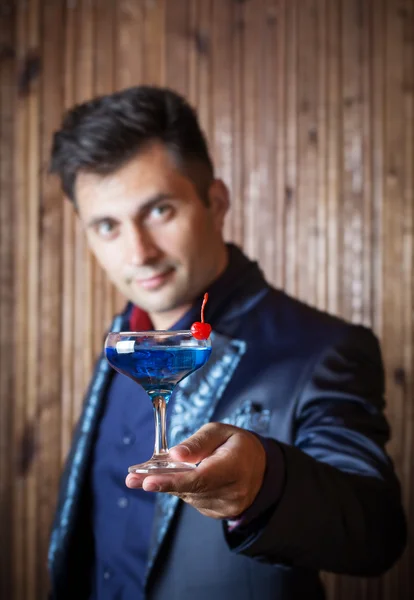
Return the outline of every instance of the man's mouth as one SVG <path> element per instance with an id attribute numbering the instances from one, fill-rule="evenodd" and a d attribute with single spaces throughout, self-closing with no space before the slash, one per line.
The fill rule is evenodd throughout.
<path id="1" fill-rule="evenodd" d="M 141 287 L 147 290 L 154 290 L 162 286 L 172 275 L 174 270 L 173 268 L 170 268 L 165 271 L 161 273 L 148 277 L 144 278 L 136 277 L 135 282 Z"/>

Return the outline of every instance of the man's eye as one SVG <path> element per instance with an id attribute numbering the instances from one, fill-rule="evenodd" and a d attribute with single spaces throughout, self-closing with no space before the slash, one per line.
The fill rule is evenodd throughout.
<path id="1" fill-rule="evenodd" d="M 159 205 L 152 208 L 149 215 L 150 220 L 155 221 L 164 221 L 168 219 L 172 214 L 173 210 L 172 206 L 168 204 Z"/>
<path id="2" fill-rule="evenodd" d="M 97 226 L 97 232 L 101 237 L 105 237 L 107 238 L 113 236 L 116 230 L 116 227 L 114 222 L 110 221 L 101 221 Z"/>

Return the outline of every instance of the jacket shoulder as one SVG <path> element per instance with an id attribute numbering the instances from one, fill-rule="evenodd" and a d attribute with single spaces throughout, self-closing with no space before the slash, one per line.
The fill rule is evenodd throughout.
<path id="1" fill-rule="evenodd" d="M 378 348 L 378 341 L 370 328 L 357 324 L 351 323 L 339 317 L 309 305 L 304 302 L 294 298 L 282 291 L 269 286 L 267 291 L 240 321 L 236 334 L 249 339 L 259 338 L 266 345 L 271 344 L 281 344 L 286 348 L 294 348 L 297 354 L 321 352 L 324 348 L 342 343 L 349 340 L 352 345 L 366 345 Z"/>

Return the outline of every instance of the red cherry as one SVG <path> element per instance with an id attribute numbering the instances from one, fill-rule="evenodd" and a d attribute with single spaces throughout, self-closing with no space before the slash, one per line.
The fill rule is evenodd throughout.
<path id="1" fill-rule="evenodd" d="M 191 332 L 193 336 L 194 337 L 199 340 L 206 340 L 210 336 L 212 329 L 210 324 L 206 323 L 199 322 L 195 322 L 191 327 Z"/>
<path id="2" fill-rule="evenodd" d="M 191 332 L 194 337 L 199 340 L 204 340 L 208 338 L 212 330 L 211 325 L 204 322 L 204 308 L 206 303 L 208 299 L 208 294 L 206 293 L 203 300 L 201 311 L 201 322 L 195 322 L 191 327 Z"/>

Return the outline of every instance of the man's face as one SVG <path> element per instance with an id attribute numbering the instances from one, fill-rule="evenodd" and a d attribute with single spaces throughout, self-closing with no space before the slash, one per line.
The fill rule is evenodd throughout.
<path id="1" fill-rule="evenodd" d="M 221 182 L 215 181 L 209 189 L 209 207 L 200 198 L 193 183 L 179 171 L 167 149 L 161 144 L 153 144 L 149 149 L 130 160 L 127 164 L 111 175 L 104 176 L 88 173 L 79 173 L 76 183 L 76 199 L 80 217 L 85 227 L 89 244 L 97 259 L 122 294 L 134 303 L 151 314 L 173 311 L 189 305 L 224 269 L 226 264 L 226 253 L 222 235 L 223 223 L 228 204 L 227 191 Z"/>

